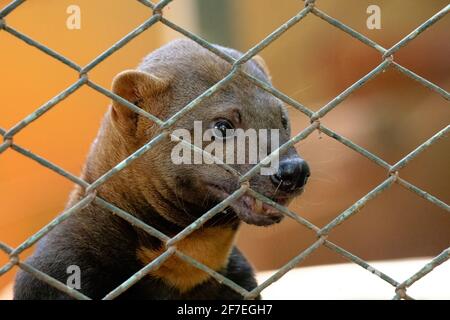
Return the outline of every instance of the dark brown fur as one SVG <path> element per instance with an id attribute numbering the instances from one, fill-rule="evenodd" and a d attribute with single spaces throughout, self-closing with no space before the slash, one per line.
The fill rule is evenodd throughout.
<path id="1" fill-rule="evenodd" d="M 173 165 L 170 158 L 171 150 L 176 143 L 166 138 L 97 189 L 97 195 L 138 218 L 169 236 L 174 236 L 216 204 L 239 187 L 238 179 L 217 165 Z M 59 225 L 42 240 L 37 250 L 28 262 L 36 268 L 65 283 L 68 276 L 66 270 L 69 265 L 78 265 L 81 270 L 81 292 L 93 298 L 101 298 L 163 252 L 164 248 L 160 241 L 96 204 L 92 203 Z M 190 40 L 177 40 L 147 56 L 137 70 L 121 72 L 112 83 L 114 92 L 161 119 L 167 119 L 229 73 L 231 69 L 230 65 Z M 218 118 L 231 118 L 241 128 L 279 128 L 281 133 L 281 143 L 286 141 L 290 135 L 285 108 L 279 100 L 255 86 L 239 74 L 236 78 L 179 120 L 171 129 L 184 128 L 192 130 L 193 120 L 201 120 L 207 124 Z M 157 125 L 114 101 L 105 116 L 97 138 L 93 144 L 81 177 L 90 184 L 161 132 Z M 235 212 L 241 210 L 237 205 L 215 216 L 196 232 L 177 244 L 178 249 L 226 276 L 248 290 L 252 290 L 256 285 L 251 267 L 233 244 L 240 220 Z M 205 273 L 183 262 L 178 258 L 172 257 L 158 269 L 151 272 L 143 279 L 120 296 L 124 298 L 155 299 L 206 298 L 226 299 L 240 298 L 239 294 L 217 282 Z M 65 299 L 70 297 L 26 273 L 19 272 L 15 288 L 15 299 Z M 250 180 L 252 188 L 274 199 L 288 199 L 294 195 L 278 191 L 269 178 L 257 175 Z M 256 58 L 246 63 L 242 69 L 263 81 L 270 82 L 266 67 L 262 59 Z M 84 189 L 76 186 L 66 207 L 71 207 L 84 196 Z M 280 220 L 280 216 L 270 217 L 256 217 L 257 224 L 271 224 Z M 235 50 L 217 47 L 237 59 L 241 55 Z M 239 172 L 245 173 L 252 165 L 234 165 Z M 295 154 L 293 147 L 287 154 Z"/>

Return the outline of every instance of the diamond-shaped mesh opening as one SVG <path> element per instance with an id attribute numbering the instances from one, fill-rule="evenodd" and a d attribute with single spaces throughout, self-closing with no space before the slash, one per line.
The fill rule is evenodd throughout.
<path id="1" fill-rule="evenodd" d="M 420 257 L 426 257 L 435 255 L 447 247 L 445 235 L 450 226 L 450 222 L 444 215 L 440 214 L 440 209 L 398 185 L 394 184 L 389 191 L 381 194 L 375 199 L 367 204 L 363 211 L 353 217 L 338 227 L 330 234 L 328 239 L 345 248 L 349 251 L 369 261 L 398 258 L 397 252 L 404 252 L 406 256 L 416 255 Z M 408 241 L 402 241 L 402 239 L 411 239 Z M 413 253 L 413 249 L 418 249 Z"/>
<path id="2" fill-rule="evenodd" d="M 86 86 L 83 86 L 59 103 L 53 108 L 40 117 L 38 121 L 32 122 L 26 129 L 21 131 L 15 135 L 15 142 L 24 148 L 33 152 L 39 155 L 44 155 L 53 162 L 66 170 L 75 174 L 80 172 L 85 161 L 85 155 L 89 152 L 90 144 L 88 140 L 92 141 L 97 137 L 98 126 L 107 110 L 110 100 L 106 97 Z M 79 137 L 87 137 L 87 139 L 80 144 Z M 71 119 L 71 121 L 60 121 L 60 119 Z"/>
<path id="3" fill-rule="evenodd" d="M 321 120 L 340 105 L 351 94 L 389 68 L 394 68 L 424 85 L 446 100 L 450 98 L 447 91 L 417 74 L 395 61 L 394 55 L 423 32 L 443 18 L 450 9 L 450 4 L 443 8 L 390 48 L 385 48 L 324 12 L 316 4 L 314 0 L 306 0 L 304 8 L 299 8 L 295 15 L 250 49 L 237 61 L 215 49 L 209 42 L 178 26 L 164 16 L 164 11 L 171 0 L 164 0 L 156 4 L 143 0 L 138 1 L 149 14 L 149 18 L 105 51 L 82 66 L 10 26 L 6 17 L 23 6 L 24 0 L 15 0 L 0 10 L 0 29 L 26 42 L 80 73 L 80 78 L 64 91 L 14 126 L 0 129 L 3 141 L 0 145 L 0 153 L 13 150 L 37 161 L 48 169 L 52 170 L 85 188 L 87 193 L 83 198 L 21 244 L 13 248 L 0 241 L 0 249 L 10 255 L 9 262 L 0 269 L 0 275 L 7 273 L 15 265 L 71 296 L 80 299 L 90 298 L 23 262 L 23 252 L 32 246 L 61 222 L 93 202 L 106 208 L 166 243 L 167 250 L 105 297 L 111 299 L 119 296 L 141 279 L 149 272 L 157 268 L 173 255 L 177 255 L 181 259 L 208 273 L 220 282 L 228 286 L 248 299 L 257 297 L 259 293 L 316 252 L 320 248 L 324 247 L 352 261 L 391 285 L 395 292 L 394 299 L 412 299 L 407 289 L 417 281 L 426 276 L 450 257 L 450 248 L 433 258 L 427 265 L 413 273 L 410 278 L 397 280 L 370 265 L 357 256 L 329 240 L 328 235 L 333 233 L 335 228 L 351 219 L 370 201 L 388 190 L 393 184 L 397 184 L 449 213 L 450 209 L 445 202 L 412 184 L 401 176 L 401 169 L 405 167 L 416 157 L 448 134 L 450 126 L 443 127 L 401 159 L 394 163 L 389 163 L 325 125 Z M 276 206 L 279 210 L 304 227 L 313 230 L 318 237 L 304 250 L 300 252 L 252 291 L 249 292 L 227 278 L 177 250 L 176 243 L 190 234 L 219 212 L 232 201 L 246 193 L 265 201 L 270 201 L 252 190 L 247 181 L 258 172 L 261 163 L 239 177 L 242 186 L 227 198 L 174 237 L 170 238 L 122 210 L 105 201 L 97 196 L 96 189 L 105 183 L 169 134 L 167 129 L 207 98 L 215 93 L 239 72 L 241 65 L 275 41 L 292 27 L 301 23 L 304 18 L 313 15 L 337 28 L 378 52 L 382 59 L 376 67 L 344 89 L 335 97 L 318 108 L 311 109 L 273 87 L 263 83 L 249 75 L 243 74 L 255 84 L 291 105 L 310 118 L 310 124 L 294 135 L 290 141 L 280 147 L 280 153 L 287 147 L 307 138 L 316 131 L 329 136 L 354 151 L 367 158 L 385 170 L 386 176 L 380 183 L 364 191 L 362 197 L 339 214 L 324 226 L 316 226 L 301 216 L 281 206 Z M 183 109 L 167 120 L 162 120 L 142 111 L 131 103 L 125 103 L 127 107 L 161 126 L 162 132 L 115 167 L 91 184 L 75 177 L 63 169 L 45 159 L 23 149 L 15 143 L 14 137 L 34 121 L 39 121 L 40 117 L 73 92 L 83 86 L 88 86 L 113 99 L 121 99 L 89 79 L 89 73 L 112 55 L 126 46 L 129 42 L 157 24 L 163 24 L 192 39 L 233 65 L 231 72 L 224 78 L 190 103 Z"/>
<path id="4" fill-rule="evenodd" d="M 43 104 L 77 80 L 77 73 L 46 54 L 29 46 L 15 37 L 3 31 L 0 34 L 0 68 L 2 68 L 2 98 L 4 101 L 0 110 L 0 117 L 1 121 L 0 126 L 11 127 L 29 114 L 33 113 L 39 105 Z M 41 90 L 40 86 L 36 86 L 36 83 L 46 83 L 46 90 Z M 14 88 L 20 87 L 23 94 L 19 96 Z M 21 59 L 18 57 L 27 57 L 27 59 Z M 51 73 L 47 72 L 50 68 L 53 72 Z"/>

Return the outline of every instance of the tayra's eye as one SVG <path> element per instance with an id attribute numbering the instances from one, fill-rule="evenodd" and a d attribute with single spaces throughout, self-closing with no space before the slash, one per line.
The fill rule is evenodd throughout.
<path id="1" fill-rule="evenodd" d="M 231 136 L 234 135 L 234 126 L 227 120 L 218 120 L 214 125 L 214 135 L 219 138 L 226 138 Z"/>

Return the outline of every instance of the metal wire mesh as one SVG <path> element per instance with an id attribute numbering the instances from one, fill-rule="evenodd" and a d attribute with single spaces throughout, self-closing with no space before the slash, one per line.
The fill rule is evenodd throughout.
<path id="1" fill-rule="evenodd" d="M 399 282 L 350 252 L 328 240 L 327 236 L 335 228 L 356 214 L 370 201 L 395 183 L 450 213 L 450 206 L 444 202 L 400 177 L 399 171 L 421 153 L 449 133 L 450 125 L 442 129 L 395 164 L 389 163 L 322 124 L 320 120 L 336 107 L 352 93 L 386 69 L 393 68 L 424 85 L 448 101 L 450 96 L 447 91 L 394 61 L 394 54 L 447 14 L 450 9 L 450 4 L 438 12 L 389 49 L 384 48 L 370 39 L 317 8 L 315 0 L 306 0 L 304 8 L 249 50 L 240 59 L 235 59 L 214 47 L 209 42 L 168 20 L 163 15 L 163 8 L 173 0 L 163 0 L 156 4 L 146 0 L 137 0 L 153 13 L 151 17 L 89 63 L 83 67 L 15 29 L 6 23 L 5 18 L 26 0 L 16 0 L 0 10 L 0 29 L 36 48 L 78 72 L 80 79 L 8 130 L 0 128 L 0 134 L 3 138 L 0 148 L 0 154 L 6 150 L 11 149 L 57 173 L 85 189 L 85 196 L 75 205 L 63 212 L 52 221 L 17 247 L 13 248 L 0 241 L 0 250 L 9 255 L 9 261 L 0 270 L 0 276 L 11 270 L 15 265 L 61 291 L 76 299 L 91 299 L 82 293 L 51 277 L 20 260 L 20 254 L 34 244 L 57 225 L 90 204 L 95 203 L 105 208 L 165 243 L 167 249 L 161 255 L 130 277 L 123 283 L 105 296 L 104 299 L 114 299 L 174 255 L 207 273 L 219 282 L 226 285 L 248 299 L 256 298 L 262 291 L 300 263 L 321 246 L 325 247 L 360 266 L 391 285 L 395 292 L 393 299 L 412 299 L 406 289 L 450 258 L 450 246 L 405 281 Z M 238 177 L 242 186 L 220 203 L 211 209 L 175 236 L 171 238 L 96 195 L 96 189 L 155 145 L 170 134 L 168 130 L 179 119 L 234 78 L 239 73 L 248 78 L 252 83 L 297 109 L 310 118 L 311 124 L 246 173 L 241 175 L 225 164 L 221 164 Z M 118 102 L 160 126 L 164 130 L 154 138 L 94 182 L 90 184 L 42 157 L 14 143 L 14 135 L 19 132 L 81 87 L 85 85 Z M 168 119 L 164 121 L 148 113 L 126 100 L 90 80 L 88 74 L 92 69 L 146 30 L 157 23 L 163 24 L 196 42 L 232 65 L 230 73 Z M 307 137 L 317 130 L 338 141 L 386 170 L 387 178 L 380 184 L 322 228 L 317 227 L 306 219 L 251 189 L 249 179 L 254 176 L 265 162 Z M 176 249 L 177 242 L 185 238 L 234 201 L 246 193 L 274 207 L 300 224 L 316 233 L 317 240 L 283 266 L 269 278 L 250 292 L 218 273 Z M 242 71 L 241 66 L 308 15 L 314 15 L 379 52 L 383 61 L 380 64 L 325 105 L 315 112 L 268 84 Z M 198 152 L 206 152 L 191 145 Z"/>

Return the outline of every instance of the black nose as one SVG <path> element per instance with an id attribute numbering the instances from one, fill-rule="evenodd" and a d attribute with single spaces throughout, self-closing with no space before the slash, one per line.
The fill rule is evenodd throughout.
<path id="1" fill-rule="evenodd" d="M 280 161 L 278 172 L 270 177 L 272 181 L 279 189 L 285 191 L 294 191 L 302 187 L 306 184 L 307 180 L 310 175 L 310 170 L 308 164 L 303 159 L 299 158 L 290 158 Z"/>

